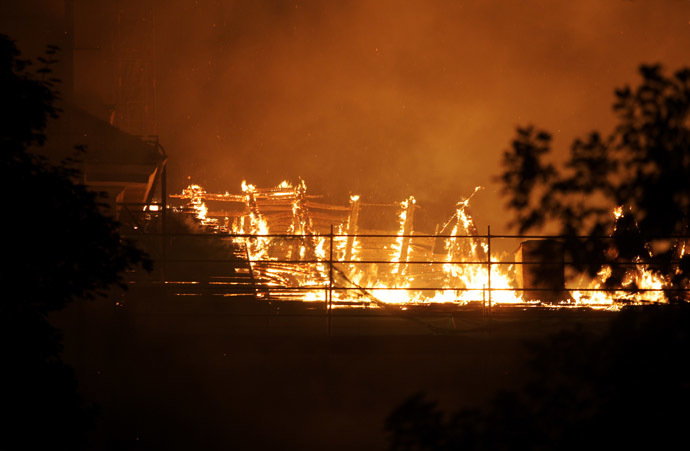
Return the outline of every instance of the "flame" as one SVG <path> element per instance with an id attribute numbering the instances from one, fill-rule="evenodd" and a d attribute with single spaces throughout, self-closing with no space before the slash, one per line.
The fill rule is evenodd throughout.
<path id="1" fill-rule="evenodd" d="M 502 262 L 513 258 L 489 252 L 488 237 L 479 235 L 469 208 L 470 201 L 483 187 L 477 186 L 470 195 L 457 203 L 455 213 L 443 226 L 436 238 L 417 238 L 412 227 L 416 199 L 411 196 L 399 203 L 397 232 L 391 239 L 379 238 L 374 250 L 364 247 L 357 233 L 357 219 L 361 202 L 360 194 L 351 195 L 348 219 L 333 227 L 333 235 L 319 235 L 314 230 L 308 206 L 306 184 L 301 178 L 296 185 L 285 180 L 272 189 L 260 190 L 245 181 L 241 183 L 242 195 L 210 195 L 199 185 L 189 185 L 179 197 L 187 199 L 195 216 L 202 224 L 237 235 L 236 242 L 245 247 L 251 269 L 261 276 L 264 285 L 277 290 L 293 286 L 301 290 L 293 296 L 305 301 L 325 301 L 332 286 L 333 301 L 345 303 L 362 302 L 397 305 L 439 303 L 505 305 L 526 303 L 516 284 L 516 266 Z M 667 302 L 663 291 L 668 285 L 667 281 L 638 260 L 625 277 L 624 287 L 635 286 L 641 290 L 634 292 L 622 290 L 611 292 L 603 288 L 612 273 L 611 267 L 603 267 L 597 277 L 577 290 L 571 292 L 572 301 L 564 302 L 564 307 L 583 306 L 612 309 L 618 308 L 621 300 L 628 302 Z M 271 238 L 269 223 L 261 211 L 257 199 L 269 199 L 288 206 L 292 219 L 286 231 L 299 238 L 282 247 L 289 250 L 280 259 L 275 250 L 278 238 Z M 247 213 L 231 221 L 226 217 L 222 228 L 216 219 L 208 218 L 208 209 L 204 201 L 209 195 L 244 203 Z M 443 254 L 423 253 L 418 245 L 426 239 L 426 243 L 443 240 Z M 623 205 L 612 211 L 616 224 L 623 215 Z M 685 242 L 678 242 L 676 246 L 681 257 L 685 251 Z M 388 255 L 384 259 L 368 257 L 373 253 Z M 414 265 L 421 259 L 436 264 Z M 365 263 L 369 260 L 384 260 L 376 263 Z M 285 232 L 284 228 L 273 233 L 280 234 Z"/>
<path id="2" fill-rule="evenodd" d="M 192 184 L 183 190 L 183 196 L 189 199 L 189 206 L 194 210 L 196 218 L 200 221 L 202 225 L 215 225 L 217 221 L 207 218 L 208 209 L 204 201 L 204 196 L 206 192 L 200 185 Z"/>
<path id="3" fill-rule="evenodd" d="M 396 240 L 392 247 L 394 252 L 390 262 L 400 262 L 403 260 L 407 261 L 407 257 L 403 253 L 403 246 L 405 242 L 405 237 L 406 227 L 408 224 L 408 216 L 410 213 L 410 209 L 416 203 L 415 198 L 411 196 L 400 203 L 401 209 L 399 216 L 399 227 Z M 393 271 L 396 273 L 400 270 L 400 265 L 397 265 Z"/>
<path id="4" fill-rule="evenodd" d="M 622 205 L 615 208 L 614 207 L 613 214 L 616 222 L 622 217 L 623 213 L 623 207 Z"/>
<path id="5" fill-rule="evenodd" d="M 622 301 L 629 303 L 644 303 L 648 302 L 659 303 L 666 303 L 668 300 L 663 290 L 669 286 L 665 279 L 653 271 L 638 258 L 636 258 L 633 265 L 625 274 L 622 283 L 623 287 L 629 287 L 634 284 L 639 290 L 626 291 L 622 290 L 605 290 L 605 282 L 612 276 L 612 268 L 608 265 L 601 268 L 596 279 L 589 284 L 586 290 L 577 290 L 572 292 L 572 296 L 577 305 L 606 307 L 610 309 L 618 309 Z M 614 219 L 614 231 L 619 223 L 618 222 L 624 214 L 624 206 L 617 206 L 612 212 Z M 684 243 L 680 243 L 679 247 L 684 251 Z M 652 250 L 648 248 L 649 255 L 653 256 Z"/>

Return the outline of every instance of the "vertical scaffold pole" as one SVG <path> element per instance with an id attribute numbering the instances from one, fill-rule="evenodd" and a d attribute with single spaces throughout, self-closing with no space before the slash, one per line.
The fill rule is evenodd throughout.
<path id="1" fill-rule="evenodd" d="M 334 229 L 331 223 L 330 232 L 329 259 L 329 287 L 328 294 L 327 317 L 328 335 L 330 338 L 332 331 L 331 327 L 331 322 L 333 287 L 333 253 L 334 233 Z"/>
<path id="2" fill-rule="evenodd" d="M 350 261 L 352 258 L 354 242 L 358 229 L 358 220 L 360 208 L 360 203 L 359 196 L 351 196 L 351 203 L 350 212 L 348 220 L 347 238 L 344 259 L 346 261 Z"/>
<path id="3" fill-rule="evenodd" d="M 490 226 L 489 224 L 487 234 L 487 256 L 488 276 L 487 280 L 488 284 L 488 314 L 491 315 L 492 304 L 491 281 L 491 237 Z"/>
<path id="4" fill-rule="evenodd" d="M 161 238 L 161 253 L 162 257 L 161 274 L 161 281 L 164 282 L 167 280 L 167 261 L 168 239 L 167 214 L 167 162 L 163 163 L 161 178 Z"/>

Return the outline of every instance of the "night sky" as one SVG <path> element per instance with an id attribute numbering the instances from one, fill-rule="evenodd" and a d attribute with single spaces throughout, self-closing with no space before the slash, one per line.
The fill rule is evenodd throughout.
<path id="1" fill-rule="evenodd" d="M 472 206 L 480 229 L 504 230 L 507 219 L 493 179 L 499 172 L 500 155 L 509 145 L 516 126 L 534 124 L 553 132 L 558 153 L 564 155 L 572 139 L 593 129 L 608 131 L 614 122 L 611 107 L 614 87 L 638 83 L 637 68 L 642 63 L 661 63 L 670 71 L 687 64 L 690 47 L 690 2 L 686 0 L 474 1 L 263 1 L 161 0 L 156 11 L 157 109 L 160 139 L 170 156 L 170 190 L 179 192 L 189 178 L 210 190 L 239 192 L 242 179 L 263 187 L 304 177 L 311 193 L 325 193 L 332 202 L 346 205 L 348 193 L 360 193 L 365 201 L 398 201 L 412 193 L 422 208 L 418 216 L 423 224 L 442 222 L 453 213 L 453 204 L 479 184 L 488 188 L 475 196 Z M 15 38 L 27 56 L 33 56 L 60 31 L 61 1 L 30 1 L 21 3 L 5 1 L 0 10 L 0 28 Z"/>

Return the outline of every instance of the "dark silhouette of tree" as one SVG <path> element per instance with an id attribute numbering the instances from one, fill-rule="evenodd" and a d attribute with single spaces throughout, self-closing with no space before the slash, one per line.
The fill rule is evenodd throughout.
<path id="1" fill-rule="evenodd" d="M 552 223 L 558 224 L 575 267 L 596 274 L 605 264 L 611 267 L 608 286 L 636 290 L 635 283 L 625 284 L 631 263 L 645 263 L 665 279 L 670 305 L 627 306 L 612 321 L 607 332 L 598 335 L 578 328 L 530 345 L 529 381 L 519 390 L 499 393 L 486 407 L 447 414 L 418 394 L 392 412 L 386 423 L 391 450 L 543 450 L 676 448 L 687 442 L 686 426 L 690 418 L 690 361 L 686 358 L 690 345 L 690 307 L 679 290 L 688 288 L 690 261 L 685 252 L 690 212 L 690 70 L 684 69 L 667 79 L 658 66 L 641 66 L 642 82 L 638 88 L 617 90 L 614 108 L 619 120 L 616 129 L 607 137 L 595 132 L 572 144 L 570 158 L 561 169 L 544 161 L 551 148 L 551 135 L 532 127 L 520 128 L 510 150 L 504 153 L 502 181 L 509 207 L 517 213 L 513 224 L 522 232 Z M 611 210 L 620 207 L 617 219 Z"/>
<path id="2" fill-rule="evenodd" d="M 45 128 L 48 120 L 58 118 L 60 111 L 56 104 L 59 98 L 51 71 L 57 47 L 49 47 L 38 68 L 32 71 L 31 61 L 21 59 L 13 40 L 0 34 L 0 164 L 4 209 L 2 228 L 4 265 L 2 270 L 3 292 L 0 308 L 1 378 L 0 383 L 3 417 L 0 428 L 0 449 L 78 449 L 94 416 L 94 408 L 85 406 L 76 391 L 76 380 L 72 370 L 60 360 L 61 334 L 48 322 L 47 315 L 62 308 L 75 299 L 93 299 L 105 293 L 113 285 L 122 285 L 122 272 L 139 264 L 149 267 L 146 255 L 119 236 L 117 222 L 102 213 L 105 206 L 100 196 L 79 183 L 80 174 L 73 157 L 54 165 L 34 151 L 46 142 Z"/>
<path id="3" fill-rule="evenodd" d="M 671 77 L 665 77 L 659 65 L 640 67 L 642 82 L 635 90 L 628 87 L 616 90 L 613 108 L 619 123 L 608 136 L 593 131 L 586 138 L 575 140 L 571 145 L 570 156 L 562 169 L 544 161 L 551 150 L 551 134 L 533 127 L 519 128 L 511 149 L 504 153 L 503 164 L 504 171 L 500 178 L 509 208 L 515 211 L 517 219 L 512 223 L 521 233 L 550 224 L 558 224 L 562 235 L 567 236 L 566 247 L 577 269 L 595 275 L 605 264 L 613 269 L 606 282 L 611 287 L 625 287 L 633 291 L 639 287 L 625 280 L 632 263 L 644 263 L 664 279 L 669 300 L 683 300 L 682 290 L 690 286 L 690 257 L 686 251 L 687 238 L 690 224 L 690 90 L 690 69 L 679 70 Z M 612 211 L 619 207 L 617 219 Z M 612 239 L 600 239 L 610 234 Z"/>
<path id="4" fill-rule="evenodd" d="M 390 445 L 393 450 L 427 450 L 444 449 L 449 445 L 448 441 L 449 427 L 445 422 L 444 415 L 435 402 L 426 400 L 423 393 L 418 393 L 407 400 L 388 416 L 386 420 L 386 429 L 392 432 Z"/>
<path id="5" fill-rule="evenodd" d="M 391 450 L 510 450 L 519 449 L 542 450 L 615 449 L 674 449 L 687 441 L 685 426 L 690 418 L 687 408 L 690 398 L 690 361 L 685 357 L 690 346 L 690 307 L 682 304 L 625 308 L 612 322 L 607 333 L 596 335 L 577 330 L 562 332 L 550 339 L 531 344 L 530 377 L 520 391 L 501 392 L 484 409 L 464 410 L 451 414 L 443 413 L 434 403 L 417 394 L 393 411 L 386 422 Z"/>

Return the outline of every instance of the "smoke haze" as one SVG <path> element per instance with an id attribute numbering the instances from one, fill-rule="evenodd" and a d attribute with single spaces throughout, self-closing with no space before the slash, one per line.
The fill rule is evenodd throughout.
<path id="1" fill-rule="evenodd" d="M 608 132 L 614 120 L 610 109 L 615 87 L 636 83 L 639 64 L 660 62 L 670 71 L 687 64 L 690 45 L 690 2 L 682 0 L 651 1 L 595 0 L 553 2 L 544 0 L 506 1 L 272 1 L 154 0 L 157 58 L 157 109 L 160 139 L 170 156 L 169 190 L 178 191 L 190 180 L 211 190 L 237 192 L 243 179 L 258 186 L 272 186 L 284 179 L 304 178 L 311 193 L 324 193 L 331 202 L 346 204 L 348 192 L 361 194 L 364 201 L 397 201 L 414 194 L 422 208 L 418 217 L 427 228 L 450 217 L 455 203 L 479 184 L 488 188 L 475 196 L 472 206 L 481 231 L 490 223 L 495 231 L 505 230 L 506 214 L 492 178 L 499 174 L 501 154 L 509 145 L 516 126 L 533 124 L 553 132 L 559 155 L 564 155 L 573 137 L 597 129 Z M 60 1 L 31 1 L 24 6 L 2 6 L 3 18 L 24 14 L 25 22 L 0 22 L 22 49 L 42 48 L 49 36 L 27 25 L 60 14 Z"/>

